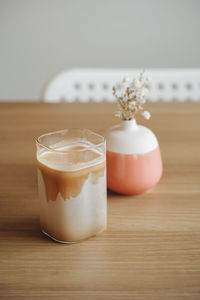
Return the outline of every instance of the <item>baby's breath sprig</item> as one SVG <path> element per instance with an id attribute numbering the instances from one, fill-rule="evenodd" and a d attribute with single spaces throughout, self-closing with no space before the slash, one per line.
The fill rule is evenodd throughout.
<path id="1" fill-rule="evenodd" d="M 115 115 L 123 120 L 131 120 L 134 118 L 138 111 L 140 111 L 143 117 L 149 120 L 151 116 L 150 112 L 144 110 L 143 106 L 146 102 L 147 98 L 147 95 L 149 91 L 147 87 L 147 83 L 150 79 L 146 76 L 144 76 L 144 72 L 141 72 L 138 78 L 131 80 L 130 78 L 126 77 L 125 77 L 121 83 L 116 84 L 113 88 L 113 94 L 117 100 L 118 105 L 119 109 L 117 113 Z"/>

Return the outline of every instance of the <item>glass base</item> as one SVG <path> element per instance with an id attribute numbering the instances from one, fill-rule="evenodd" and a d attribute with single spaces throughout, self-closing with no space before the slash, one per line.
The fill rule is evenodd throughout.
<path id="1" fill-rule="evenodd" d="M 76 241 L 69 241 L 69 242 L 58 240 L 50 235 L 51 234 L 46 233 L 43 229 L 41 231 L 47 236 L 53 240 L 59 243 L 66 244 L 74 244 L 79 243 L 86 240 L 90 239 L 92 237 L 96 236 L 98 233 L 83 239 Z"/>

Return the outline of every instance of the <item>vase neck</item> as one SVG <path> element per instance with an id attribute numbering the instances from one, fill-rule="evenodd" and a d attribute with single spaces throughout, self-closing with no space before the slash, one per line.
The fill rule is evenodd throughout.
<path id="1" fill-rule="evenodd" d="M 121 128 L 128 130 L 132 130 L 137 129 L 137 124 L 135 119 L 131 119 L 133 120 L 123 120 L 121 123 Z"/>

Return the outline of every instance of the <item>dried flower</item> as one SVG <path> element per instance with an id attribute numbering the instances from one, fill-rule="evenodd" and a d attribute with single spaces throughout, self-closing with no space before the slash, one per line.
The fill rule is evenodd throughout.
<path id="1" fill-rule="evenodd" d="M 151 116 L 150 112 L 146 111 L 143 111 L 141 114 L 143 115 L 145 119 L 149 120 Z"/>
<path id="2" fill-rule="evenodd" d="M 146 82 L 150 79 L 147 77 L 145 77 L 143 72 L 141 72 L 138 78 L 136 78 L 131 81 L 129 77 L 125 77 L 121 83 L 116 84 L 116 86 L 113 86 L 113 94 L 117 100 L 118 104 L 119 110 L 116 114 L 116 116 L 124 120 L 129 120 L 133 119 L 138 111 L 141 111 L 141 113 L 146 119 L 150 119 L 151 115 L 148 111 L 144 111 L 143 105 L 145 104 L 147 98 L 148 90 L 146 86 Z"/>

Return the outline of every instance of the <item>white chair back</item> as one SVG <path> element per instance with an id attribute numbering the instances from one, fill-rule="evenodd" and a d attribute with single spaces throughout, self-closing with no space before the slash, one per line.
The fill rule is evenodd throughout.
<path id="1" fill-rule="evenodd" d="M 112 86 L 117 82 L 119 82 L 126 76 L 133 78 L 137 76 L 140 70 L 130 69 L 74 69 L 62 72 L 50 80 L 45 87 L 41 97 L 41 100 L 48 102 L 58 102 L 62 101 L 71 102 L 78 101 L 82 102 L 95 101 L 95 102 L 106 101 L 113 102 L 115 100 L 112 94 Z M 146 72 L 150 78 L 149 88 L 150 90 L 148 99 L 151 101 L 156 101 L 160 100 L 165 101 L 171 101 L 175 100 L 180 101 L 184 101 L 189 100 L 196 101 L 200 100 L 200 69 L 153 69 Z"/>

